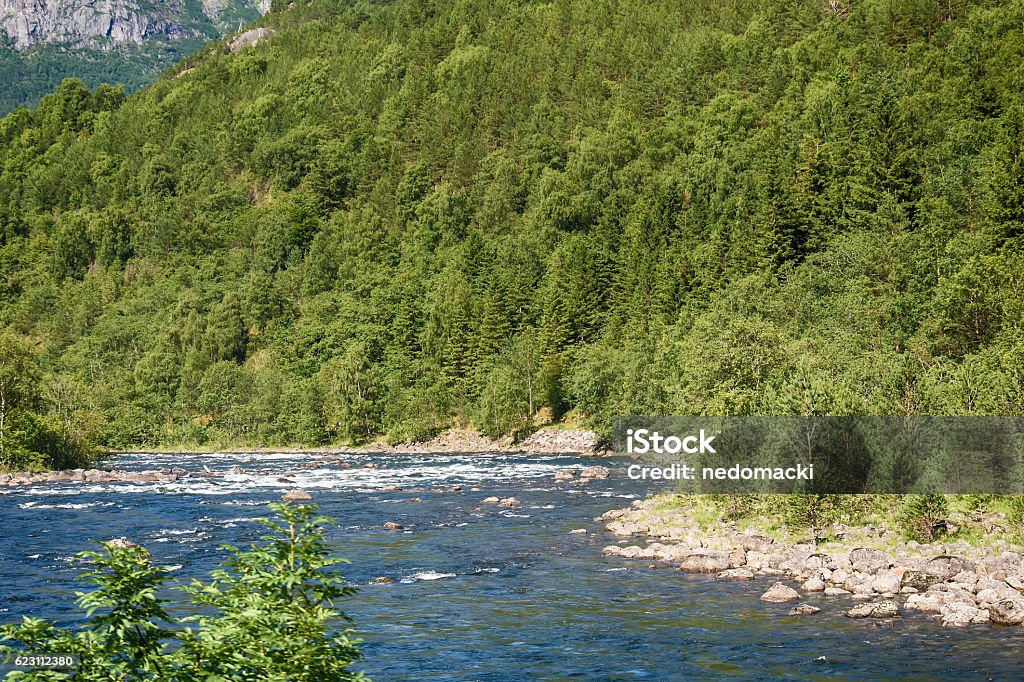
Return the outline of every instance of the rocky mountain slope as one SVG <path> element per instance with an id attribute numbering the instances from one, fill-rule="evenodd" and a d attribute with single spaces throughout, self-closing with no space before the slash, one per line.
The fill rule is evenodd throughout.
<path id="1" fill-rule="evenodd" d="M 123 45 L 141 45 L 148 40 L 162 38 L 212 37 L 210 28 L 230 28 L 223 23 L 236 16 L 251 19 L 253 9 L 265 14 L 269 7 L 269 0 L 205 0 L 201 3 L 185 0 L 172 0 L 168 2 L 151 2 L 133 0 L 0 0 L 0 25 L 7 35 L 8 44 L 19 50 L 25 50 L 40 44 L 51 44 L 108 49 Z"/>
<path id="2" fill-rule="evenodd" d="M 154 81 L 164 69 L 196 50 L 203 44 L 251 23 L 270 9 L 270 0 L 172 0 L 161 2 L 149 0 L 0 0 L 0 80 L 5 86 L 0 92 L 0 115 L 21 106 L 34 106 L 44 94 L 53 91 L 64 78 L 75 77 L 94 87 L 104 83 L 124 86 L 129 92 Z"/>

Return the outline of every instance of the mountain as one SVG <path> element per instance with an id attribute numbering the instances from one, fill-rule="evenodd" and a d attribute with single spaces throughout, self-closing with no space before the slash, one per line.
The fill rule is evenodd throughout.
<path id="1" fill-rule="evenodd" d="M 107 445 L 312 443 L 426 436 L 456 423 L 492 434 L 523 433 L 544 420 L 580 420 L 605 428 L 615 414 L 1020 414 L 1024 403 L 1024 71 L 1021 2 L 687 0 L 638 3 L 632 0 L 398 0 L 385 4 L 313 1 L 270 12 L 262 22 L 276 33 L 236 53 L 216 41 L 133 96 L 66 82 L 36 108 L 0 120 L 0 324 L 38 363 L 39 407 L 92 426 Z"/>
<path id="2" fill-rule="evenodd" d="M 0 78 L 10 86 L 0 98 L 0 110 L 9 111 L 20 105 L 36 104 L 42 95 L 50 91 L 65 77 L 80 77 L 94 86 L 102 82 L 128 85 L 131 90 L 154 80 L 162 70 L 207 42 L 254 20 L 269 9 L 269 0 L 172 0 L 165 2 L 135 0 L 0 0 L 0 29 L 5 37 L 0 54 Z"/>

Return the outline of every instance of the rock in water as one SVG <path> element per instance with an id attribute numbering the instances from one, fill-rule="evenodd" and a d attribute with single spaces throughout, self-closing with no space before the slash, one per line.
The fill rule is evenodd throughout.
<path id="1" fill-rule="evenodd" d="M 871 602 L 858 605 L 846 612 L 846 616 L 852 618 L 891 618 L 899 615 L 899 609 L 896 603 L 892 600 L 883 600 L 881 601 Z"/>
<path id="2" fill-rule="evenodd" d="M 609 477 L 611 471 L 606 467 L 598 465 L 584 468 L 580 473 L 580 479 L 605 479 Z"/>
<path id="3" fill-rule="evenodd" d="M 742 568 L 734 568 L 717 573 L 716 579 L 721 581 L 728 580 L 737 580 L 742 581 L 749 580 L 753 580 L 755 576 L 752 571 Z"/>
<path id="4" fill-rule="evenodd" d="M 793 607 L 787 614 L 791 616 L 804 615 L 812 615 L 821 611 L 821 609 L 815 606 L 806 603 L 802 603 Z"/>
<path id="5" fill-rule="evenodd" d="M 137 544 L 123 537 L 119 538 L 115 538 L 110 540 L 102 544 L 111 549 L 127 549 L 137 547 Z"/>
<path id="6" fill-rule="evenodd" d="M 1024 600 L 1015 600 L 1010 599 L 997 602 L 991 605 L 989 609 L 990 618 L 992 622 L 1001 625 L 1019 625 L 1024 624 Z"/>
<path id="7" fill-rule="evenodd" d="M 405 528 L 402 524 L 395 522 L 386 522 L 383 527 L 386 530 L 401 530 Z"/>
<path id="8" fill-rule="evenodd" d="M 962 601 L 957 601 L 943 605 L 940 611 L 943 626 L 952 627 L 958 627 L 973 624 L 979 624 L 988 622 L 990 617 L 989 611 L 984 609 L 980 609 L 975 605 L 971 603 Z"/>
<path id="9" fill-rule="evenodd" d="M 761 601 L 773 603 L 779 603 L 796 600 L 800 598 L 799 592 L 781 583 L 776 583 L 760 597 Z"/>
<path id="10" fill-rule="evenodd" d="M 486 498 L 482 500 L 482 503 L 487 504 L 496 504 L 500 502 L 500 498 L 495 496 L 491 496 Z"/>
<path id="11" fill-rule="evenodd" d="M 298 489 L 291 490 L 282 495 L 281 500 L 287 502 L 310 501 L 313 499 L 310 493 L 304 490 Z"/>

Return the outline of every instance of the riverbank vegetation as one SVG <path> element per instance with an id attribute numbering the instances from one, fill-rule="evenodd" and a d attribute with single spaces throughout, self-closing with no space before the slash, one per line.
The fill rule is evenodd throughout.
<path id="1" fill-rule="evenodd" d="M 29 345 L 16 336 L 0 331 L 0 472 L 53 470 L 85 467 L 96 461 L 100 453 L 97 443 L 102 422 L 101 415 L 80 409 L 82 389 L 66 377 L 45 375 L 41 372 L 36 354 Z"/>
<path id="2" fill-rule="evenodd" d="M 82 576 L 95 588 L 79 595 L 77 603 L 86 618 L 83 627 L 61 628 L 38 618 L 25 618 L 21 624 L 0 626 L 0 642 L 13 643 L 0 647 L 0 653 L 15 656 L 30 654 L 69 654 L 78 658 L 77 666 L 68 670 L 42 670 L 10 673 L 5 679 L 27 682 L 69 680 L 92 682 L 159 680 L 163 682 L 206 680 L 288 680 L 292 682 L 346 682 L 366 679 L 348 669 L 360 656 L 358 642 L 345 627 L 349 619 L 335 608 L 336 602 L 355 593 L 336 569 L 342 560 L 331 557 L 323 536 L 328 520 L 316 515 L 316 505 L 272 504 L 277 520 L 261 520 L 271 533 L 247 551 L 227 546 L 231 556 L 209 579 L 176 586 L 191 602 L 195 614 L 180 618 L 173 614 L 179 606 L 161 597 L 170 577 L 165 568 L 155 565 L 146 549 L 120 539 L 102 543 L 102 551 L 78 555 L 92 565 Z"/>
<path id="3" fill-rule="evenodd" d="M 407 0 L 381 4 L 316 0 L 277 6 L 264 20 L 278 34 L 237 55 L 214 43 L 157 83 L 132 97 L 67 81 L 35 111 L 21 110 L 0 121 L 0 327 L 37 350 L 41 371 L 76 390 L 71 413 L 100 416 L 99 433 L 106 446 L 315 444 L 423 438 L 460 422 L 492 435 L 529 432 L 538 414 L 579 417 L 603 430 L 615 414 L 1020 414 L 1024 405 L 1024 232 L 1021 2 L 687 0 L 683 2 L 469 0 L 459 3 Z"/>
<path id="4" fill-rule="evenodd" d="M 744 495 L 683 494 L 660 496 L 652 508 L 658 511 L 683 511 L 707 530 L 719 523 L 731 523 L 741 530 L 755 529 L 777 539 L 784 537 L 823 543 L 836 540 L 836 527 L 870 527 L 878 530 L 876 537 L 893 541 L 940 542 L 964 542 L 972 546 L 1009 542 L 1024 546 L 1024 495 L 951 495 L 929 494 L 799 495 Z"/>

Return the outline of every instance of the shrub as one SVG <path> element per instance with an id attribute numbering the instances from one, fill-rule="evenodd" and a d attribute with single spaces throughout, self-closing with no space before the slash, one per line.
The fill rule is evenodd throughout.
<path id="1" fill-rule="evenodd" d="M 334 608 L 335 601 L 354 594 L 335 567 L 345 560 L 329 557 L 323 530 L 330 520 L 316 516 L 316 505 L 272 504 L 278 520 L 260 519 L 272 532 L 247 551 L 228 546 L 231 556 L 207 583 L 197 581 L 180 588 L 203 613 L 179 620 L 168 614 L 165 601 L 157 596 L 169 577 L 164 568 L 155 565 L 146 549 L 121 541 L 102 543 L 103 551 L 79 554 L 94 566 L 81 576 L 97 589 L 80 594 L 76 604 L 86 613 L 84 626 L 66 630 L 39 618 L 24 618 L 22 623 L 0 627 L 0 640 L 15 646 L 0 646 L 0 655 L 35 653 L 67 653 L 80 657 L 77 670 L 12 672 L 7 679 L 28 682 L 71 680 L 76 682 L 234 680 L 238 681 L 279 680 L 293 682 L 346 682 L 366 679 L 347 668 L 361 656 L 350 630 L 336 628 L 350 619 Z M 184 622 L 190 627 L 173 629 Z"/>
<path id="2" fill-rule="evenodd" d="M 939 536 L 945 533 L 945 523 L 949 510 L 948 502 L 945 496 L 938 494 L 924 494 L 922 495 L 911 495 L 906 499 L 900 519 L 901 525 L 907 537 L 921 542 L 930 542 Z"/>

